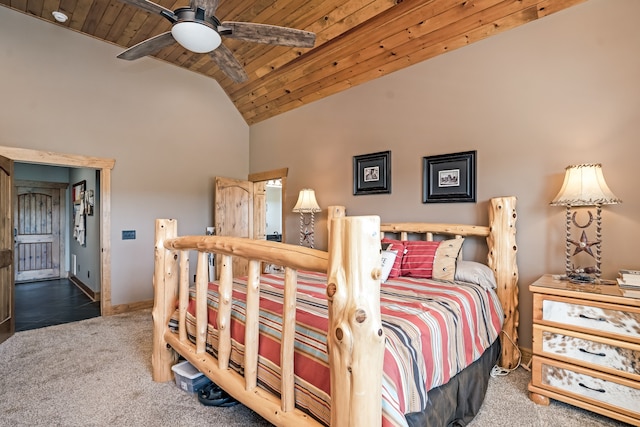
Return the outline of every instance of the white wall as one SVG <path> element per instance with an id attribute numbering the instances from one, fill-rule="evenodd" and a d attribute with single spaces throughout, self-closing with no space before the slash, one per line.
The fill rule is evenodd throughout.
<path id="1" fill-rule="evenodd" d="M 289 243 L 296 243 L 297 217 L 290 212 L 300 188 L 312 187 L 322 208 L 335 204 L 346 205 L 348 214 L 379 214 L 384 221 L 423 220 L 437 222 L 486 223 L 488 198 L 512 194 L 518 197 L 518 258 L 520 270 L 521 335 L 524 346 L 531 346 L 531 297 L 527 286 L 542 273 L 564 271 L 564 208 L 548 206 L 560 188 L 566 165 L 587 162 L 601 162 L 609 186 L 625 203 L 603 208 L 603 266 L 605 277 L 613 277 L 620 267 L 640 267 L 634 243 L 640 239 L 640 195 L 637 190 L 640 174 L 637 160 L 640 155 L 640 33 L 637 29 L 640 4 L 637 0 L 591 0 L 574 7 L 278 116 L 251 127 L 251 172 L 288 166 L 286 223 Z M 422 204 L 422 157 L 477 149 L 477 204 Z M 392 150 L 392 194 L 352 196 L 352 156 Z M 320 221 L 316 227 L 316 247 L 326 247 L 326 225 Z"/>
<path id="2" fill-rule="evenodd" d="M 116 159 L 112 179 L 111 245 L 112 249 L 112 304 L 117 305 L 152 299 L 153 250 L 155 218 L 178 218 L 180 233 L 203 234 L 207 225 L 212 225 L 213 207 L 213 180 L 216 175 L 246 179 L 249 168 L 249 129 L 241 116 L 215 81 L 150 58 L 131 62 L 115 59 L 121 49 L 43 21 L 29 17 L 0 6 L 0 91 L 2 95 L 0 121 L 0 145 Z M 137 240 L 121 240 L 121 230 L 137 230 Z"/>

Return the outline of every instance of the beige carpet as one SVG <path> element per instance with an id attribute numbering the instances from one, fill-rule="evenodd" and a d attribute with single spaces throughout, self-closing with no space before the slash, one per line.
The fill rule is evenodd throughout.
<path id="1" fill-rule="evenodd" d="M 266 426 L 270 425 L 244 406 L 240 405 L 228 408 L 205 407 L 198 402 L 196 395 L 184 392 L 173 383 L 154 383 L 151 379 L 150 355 L 152 323 L 149 309 L 133 313 L 89 320 L 18 333 L 0 346 L 0 426 L 191 426 L 202 425 L 225 426 Z M 508 376 L 491 380 L 485 405 L 470 426 L 618 426 L 623 425 L 612 420 L 556 402 L 547 407 L 536 406 L 527 397 L 526 386 L 530 374 L 522 368 Z"/>

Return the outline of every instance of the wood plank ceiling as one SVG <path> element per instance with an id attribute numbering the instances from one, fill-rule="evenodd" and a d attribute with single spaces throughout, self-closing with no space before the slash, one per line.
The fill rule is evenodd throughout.
<path id="1" fill-rule="evenodd" d="M 304 49 L 265 45 L 223 38 L 223 42 L 245 67 L 249 80 L 241 84 L 235 83 L 223 74 L 206 54 L 191 53 L 176 43 L 154 54 L 156 58 L 217 80 L 249 125 L 253 124 L 406 67 L 532 21 L 580 3 L 584 0 L 256 0 L 221 0 L 215 15 L 222 21 L 245 21 L 290 27 L 316 32 L 316 47 Z M 124 4 L 118 0 L 0 0 L 0 4 L 30 15 L 125 48 L 170 29 L 171 24 L 161 17 Z M 171 10 L 188 5 L 188 0 L 160 0 L 156 2 Z M 55 22 L 52 11 L 62 11 L 71 18 L 65 23 Z"/>

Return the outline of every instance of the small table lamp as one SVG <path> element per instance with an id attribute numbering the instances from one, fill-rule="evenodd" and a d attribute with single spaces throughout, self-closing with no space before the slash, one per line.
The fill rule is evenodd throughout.
<path id="1" fill-rule="evenodd" d="M 550 204 L 554 206 L 566 206 L 566 259 L 565 268 L 568 278 L 578 282 L 594 282 L 588 274 L 594 274 L 596 282 L 600 280 L 601 272 L 601 209 L 603 204 L 618 204 L 623 202 L 612 193 L 606 183 L 603 174 L 601 164 L 580 164 L 567 167 L 563 185 L 560 191 Z M 593 214 L 588 210 L 589 220 L 583 224 L 578 224 L 576 220 L 576 212 L 571 213 L 571 208 L 578 206 L 596 206 L 596 241 L 589 241 L 585 230 L 593 223 Z M 576 268 L 571 264 L 570 256 L 583 252 L 595 258 L 595 267 Z M 571 223 L 582 230 L 580 241 L 571 240 Z M 572 245 L 576 246 L 572 255 L 571 252 Z M 592 250 L 592 245 L 596 250 L 595 256 Z"/>
<path id="2" fill-rule="evenodd" d="M 300 244 L 301 246 L 306 239 L 309 243 L 309 247 L 314 249 L 314 214 L 317 212 L 322 212 L 316 200 L 314 190 L 310 189 L 301 189 L 297 202 L 293 209 L 293 212 L 300 212 Z M 304 214 L 310 213 L 310 222 L 304 222 Z M 305 226 L 310 226 L 311 231 Z"/>

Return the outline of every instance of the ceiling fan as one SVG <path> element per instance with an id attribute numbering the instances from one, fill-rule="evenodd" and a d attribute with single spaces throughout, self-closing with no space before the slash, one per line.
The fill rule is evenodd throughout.
<path id="1" fill-rule="evenodd" d="M 243 67 L 230 50 L 221 43 L 221 36 L 246 41 L 275 45 L 309 48 L 314 46 L 315 40 L 315 33 L 286 27 L 246 22 L 220 21 L 214 14 L 220 0 L 191 0 L 190 6 L 179 8 L 173 11 L 147 0 L 120 0 L 123 2 L 149 12 L 158 14 L 173 23 L 171 30 L 148 39 L 133 46 L 118 55 L 119 59 L 134 60 L 152 54 L 172 44 L 176 41 L 186 49 L 198 53 L 208 53 L 224 73 L 236 82 L 240 83 L 246 81 L 248 77 Z"/>

